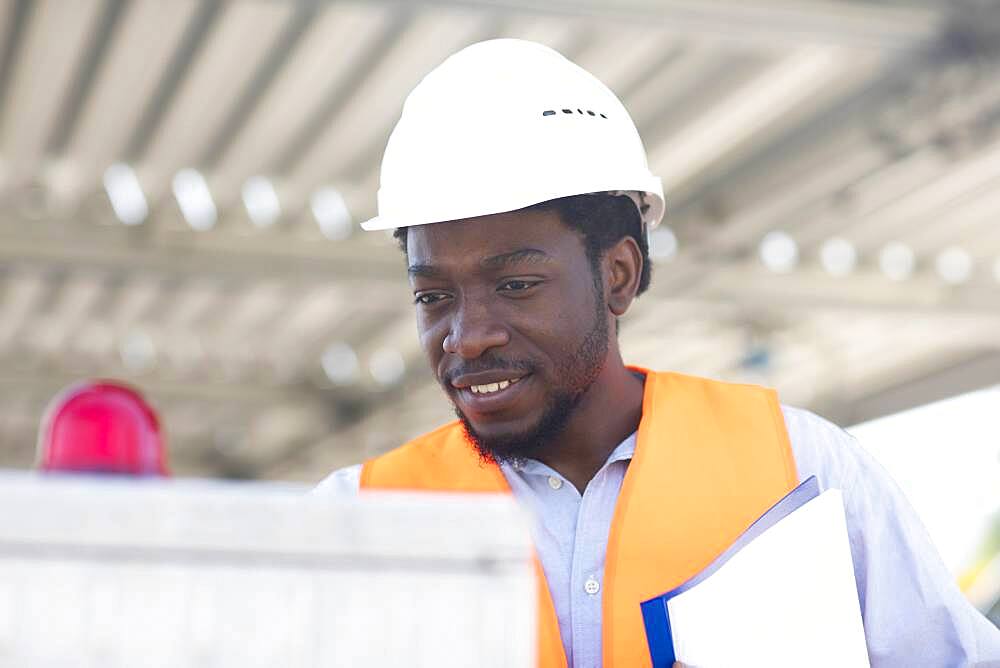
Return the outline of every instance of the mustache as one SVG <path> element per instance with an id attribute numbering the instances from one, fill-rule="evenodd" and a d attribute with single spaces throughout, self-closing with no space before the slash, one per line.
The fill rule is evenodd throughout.
<path id="1" fill-rule="evenodd" d="M 459 365 L 444 372 L 441 376 L 441 382 L 449 387 L 453 380 L 462 375 L 494 371 L 532 373 L 538 367 L 533 363 L 527 360 L 517 360 L 494 355 L 464 362 Z"/>

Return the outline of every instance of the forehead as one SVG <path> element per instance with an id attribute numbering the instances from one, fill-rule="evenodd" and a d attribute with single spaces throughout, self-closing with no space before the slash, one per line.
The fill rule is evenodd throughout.
<path id="1" fill-rule="evenodd" d="M 412 227 L 407 230 L 407 255 L 410 264 L 433 265 L 446 265 L 466 263 L 477 263 L 486 258 L 527 248 L 539 249 L 554 257 L 584 250 L 580 235 L 562 223 L 557 212 L 549 209 L 510 212 L 461 220 Z"/>

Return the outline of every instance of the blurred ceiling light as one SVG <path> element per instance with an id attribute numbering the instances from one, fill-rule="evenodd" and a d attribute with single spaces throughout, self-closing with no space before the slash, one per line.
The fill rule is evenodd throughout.
<path id="1" fill-rule="evenodd" d="M 766 235 L 760 243 L 759 254 L 762 262 L 768 269 L 776 273 L 788 273 L 797 265 L 799 252 L 797 243 L 790 235 L 781 231 L 772 231 Z"/>
<path id="2" fill-rule="evenodd" d="M 943 250 L 937 255 L 935 263 L 937 271 L 943 280 L 950 284 L 955 285 L 967 282 L 972 277 L 973 262 L 969 253 L 960 247 L 952 246 Z"/>
<path id="3" fill-rule="evenodd" d="M 200 231 L 211 229 L 217 221 L 217 210 L 206 180 L 200 172 L 191 168 L 186 168 L 179 171 L 174 177 L 172 183 L 173 191 L 184 218 L 193 229 Z"/>
<path id="4" fill-rule="evenodd" d="M 106 169 L 103 176 L 103 182 L 112 207 L 117 218 L 125 225 L 138 225 L 145 221 L 149 212 L 147 201 L 135 172 L 129 165 L 122 163 L 115 163 Z"/>
<path id="5" fill-rule="evenodd" d="M 649 251 L 650 257 L 654 260 L 667 260 L 671 259 L 676 255 L 678 248 L 678 241 L 676 236 L 672 230 L 667 226 L 661 225 L 649 233 Z"/>
<path id="6" fill-rule="evenodd" d="M 123 339 L 119 347 L 119 352 L 123 365 L 131 371 L 138 372 L 148 370 L 156 361 L 156 348 L 151 338 L 143 332 L 131 332 Z"/>
<path id="7" fill-rule="evenodd" d="M 845 239 L 836 237 L 828 240 L 822 245 L 820 253 L 821 262 L 824 268 L 829 274 L 839 277 L 848 275 L 853 271 L 857 263 L 857 252 L 854 246 Z"/>
<path id="8" fill-rule="evenodd" d="M 382 386 L 389 386 L 398 382 L 403 376 L 405 372 L 405 362 L 402 356 L 396 349 L 382 348 L 372 354 L 369 361 L 369 370 L 374 380 Z"/>
<path id="9" fill-rule="evenodd" d="M 321 364 L 325 374 L 330 381 L 337 385 L 350 385 L 357 381 L 359 374 L 359 368 L 358 359 L 353 349 L 345 343 L 339 342 L 332 344 L 325 349 L 321 357 Z"/>
<path id="10" fill-rule="evenodd" d="M 313 193 L 310 202 L 311 210 L 323 235 L 327 238 L 333 240 L 342 240 L 351 236 L 353 224 L 350 212 L 344 199 L 340 192 L 331 187 L 324 187 Z"/>
<path id="11" fill-rule="evenodd" d="M 266 228 L 276 223 L 281 216 L 281 206 L 276 190 L 272 182 L 265 177 L 255 176 L 248 179 L 244 184 L 241 192 L 244 205 L 253 224 L 260 228 Z"/>
<path id="12" fill-rule="evenodd" d="M 882 271 L 891 281 L 902 281 L 908 279 L 913 273 L 916 263 L 914 251 L 908 246 L 900 242 L 890 242 L 883 247 L 879 256 L 879 264 Z"/>

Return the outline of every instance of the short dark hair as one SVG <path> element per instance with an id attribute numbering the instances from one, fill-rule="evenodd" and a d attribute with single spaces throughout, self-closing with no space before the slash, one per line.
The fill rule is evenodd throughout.
<path id="1" fill-rule="evenodd" d="M 608 193 L 592 193 L 566 197 L 550 200 L 521 209 L 521 211 L 553 210 L 568 227 L 582 235 L 595 280 L 599 282 L 600 261 L 609 248 L 626 236 L 632 236 L 640 251 L 642 262 L 637 295 L 646 291 L 650 283 L 651 273 L 647 238 L 639 212 L 633 200 L 627 196 Z M 404 227 L 395 230 L 393 235 L 405 254 L 408 228 Z"/>

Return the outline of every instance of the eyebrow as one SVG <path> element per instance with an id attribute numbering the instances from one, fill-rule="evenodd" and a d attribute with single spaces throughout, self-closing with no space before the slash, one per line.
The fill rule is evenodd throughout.
<path id="1" fill-rule="evenodd" d="M 480 260 L 479 265 L 485 269 L 497 269 L 520 264 L 538 263 L 551 261 L 552 257 L 544 251 L 536 248 L 525 248 L 492 256 Z M 436 266 L 427 264 L 415 264 L 408 267 L 408 274 L 412 277 L 423 277 L 432 278 L 441 276 L 444 272 Z"/>
<path id="2" fill-rule="evenodd" d="M 408 273 L 411 278 L 420 277 L 434 278 L 440 276 L 443 272 L 433 265 L 418 264 L 408 266 Z"/>
<path id="3" fill-rule="evenodd" d="M 525 248 L 485 258 L 480 261 L 480 266 L 484 268 L 493 269 L 506 267 L 518 264 L 522 264 L 547 262 L 552 259 L 550 255 L 540 249 L 530 248 Z"/>

